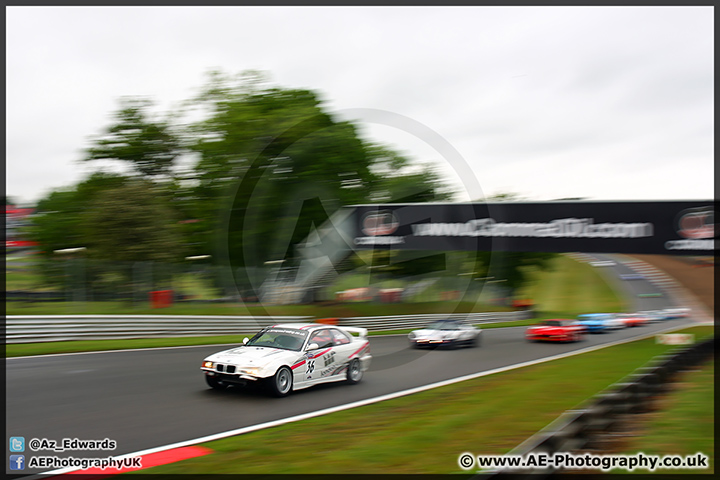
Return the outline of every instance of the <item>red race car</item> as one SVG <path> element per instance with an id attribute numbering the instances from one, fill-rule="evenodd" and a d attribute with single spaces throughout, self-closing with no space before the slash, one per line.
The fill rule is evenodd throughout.
<path id="1" fill-rule="evenodd" d="M 527 328 L 526 333 L 527 340 L 532 341 L 579 341 L 583 339 L 585 330 L 583 326 L 579 325 L 573 320 L 568 320 L 555 319 L 551 320 L 544 320 L 537 324 Z"/>
<path id="2" fill-rule="evenodd" d="M 627 327 L 633 327 L 645 325 L 648 321 L 647 317 L 640 314 L 619 314 L 615 317 L 621 320 L 625 323 Z"/>

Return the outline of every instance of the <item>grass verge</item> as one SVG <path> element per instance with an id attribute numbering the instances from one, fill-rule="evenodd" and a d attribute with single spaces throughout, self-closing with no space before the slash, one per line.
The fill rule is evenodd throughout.
<path id="1" fill-rule="evenodd" d="M 653 357 L 674 348 L 658 344 L 651 338 L 476 379 L 409 396 L 204 444 L 216 453 L 207 456 L 149 469 L 142 472 L 157 474 L 204 474 L 308 474 L 339 473 L 386 474 L 463 473 L 456 462 L 460 453 L 469 452 L 477 455 L 504 454 L 549 423 L 564 411 L 578 406 L 591 397 L 648 362 Z M 713 327 L 692 327 L 681 331 L 695 334 L 698 340 L 713 334 Z M 312 445 L 312 454 L 308 454 L 307 447 Z"/>
<path id="2" fill-rule="evenodd" d="M 577 261 L 567 256 L 558 256 L 552 260 L 551 271 L 534 271 L 527 286 L 522 289 L 519 296 L 533 299 L 538 310 L 549 312 L 556 312 L 562 318 L 574 317 L 581 313 L 604 312 L 625 312 L 629 307 L 623 297 L 611 287 L 597 269 L 585 263 Z"/>

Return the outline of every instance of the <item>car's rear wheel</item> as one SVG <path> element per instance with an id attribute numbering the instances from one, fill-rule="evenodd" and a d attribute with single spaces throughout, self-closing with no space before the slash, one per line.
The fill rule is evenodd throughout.
<path id="1" fill-rule="evenodd" d="M 357 384 L 361 380 L 363 376 L 363 372 L 361 368 L 360 360 L 356 358 L 351 361 L 348 367 L 347 374 L 347 382 L 351 384 Z"/>
<path id="2" fill-rule="evenodd" d="M 279 368 L 275 375 L 269 379 L 269 386 L 272 393 L 276 396 L 283 397 L 289 394 L 292 390 L 292 382 L 293 384 L 292 372 L 288 367 L 284 366 Z"/>
<path id="3" fill-rule="evenodd" d="M 218 390 L 223 390 L 227 388 L 228 386 L 227 384 L 219 380 L 215 377 L 210 377 L 212 376 L 205 375 L 206 383 L 212 388 Z"/>

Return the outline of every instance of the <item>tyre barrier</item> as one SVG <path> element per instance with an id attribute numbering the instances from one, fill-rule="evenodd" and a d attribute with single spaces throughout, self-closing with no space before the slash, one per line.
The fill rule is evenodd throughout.
<path id="1" fill-rule="evenodd" d="M 680 347 L 667 354 L 661 355 L 651 360 L 648 365 L 639 368 L 619 382 L 593 397 L 583 409 L 566 411 L 548 426 L 531 437 L 506 455 L 523 456 L 542 453 L 552 455 L 559 453 L 571 453 L 586 449 L 597 449 L 602 436 L 617 429 L 631 415 L 653 411 L 656 398 L 669 390 L 670 384 L 678 373 L 696 366 L 711 358 L 715 350 L 715 337 L 686 347 Z M 496 470 L 479 473 L 478 478 L 495 478 L 509 474 L 514 478 L 547 478 L 562 471 L 551 468 L 542 469 L 514 470 L 508 471 Z"/>

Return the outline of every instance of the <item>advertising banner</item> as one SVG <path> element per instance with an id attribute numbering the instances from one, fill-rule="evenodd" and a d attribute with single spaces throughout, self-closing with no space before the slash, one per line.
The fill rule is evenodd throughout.
<path id="1" fill-rule="evenodd" d="M 356 249 L 396 249 L 450 251 L 513 251 L 713 255 L 715 249 L 714 200 L 703 201 L 603 202 L 560 202 L 360 205 L 355 207 L 356 225 L 353 242 Z"/>

